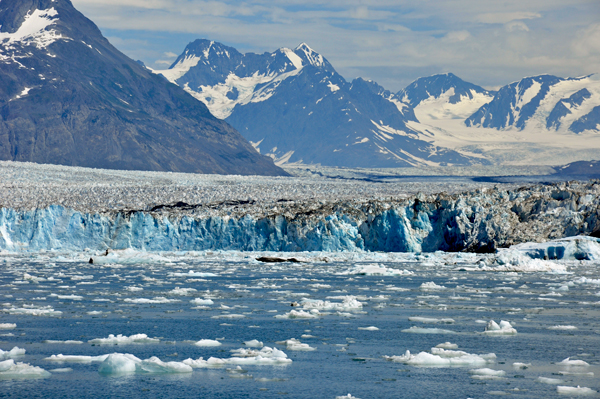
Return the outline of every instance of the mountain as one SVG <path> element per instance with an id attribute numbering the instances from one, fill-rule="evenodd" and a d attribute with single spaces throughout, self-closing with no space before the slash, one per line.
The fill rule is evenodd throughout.
<path id="1" fill-rule="evenodd" d="M 412 109 L 375 83 L 360 78 L 348 83 L 324 57 L 303 43 L 294 49 L 282 48 L 272 53 L 256 54 L 242 54 L 235 49 L 213 41 L 197 40 L 190 44 L 167 71 L 156 71 L 179 85 L 208 106 L 213 115 L 224 119 L 237 129 L 263 153 L 268 154 L 280 164 L 298 162 L 351 167 L 390 167 L 420 165 L 470 164 L 478 160 L 432 144 L 420 138 L 419 133 L 406 125 L 417 121 Z"/>
<path id="2" fill-rule="evenodd" d="M 503 87 L 498 92 L 492 101 L 484 105 L 465 121 L 467 126 L 483 127 L 498 129 L 537 130 L 547 130 L 563 132 L 581 133 L 585 131 L 591 131 L 600 132 L 600 81 L 593 79 L 592 75 L 579 78 L 561 78 L 550 75 L 542 75 L 526 78 Z"/>
<path id="3" fill-rule="evenodd" d="M 201 104 L 179 87 L 154 74 L 113 47 L 94 24 L 75 9 L 69 0 L 2 0 L 0 4 L 0 159 L 103 168 L 185 172 L 277 175 L 286 174 L 267 158 L 258 154 L 246 140 L 228 124 L 216 118 Z"/>

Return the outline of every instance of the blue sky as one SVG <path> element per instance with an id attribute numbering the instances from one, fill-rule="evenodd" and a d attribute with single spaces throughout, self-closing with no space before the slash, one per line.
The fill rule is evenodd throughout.
<path id="1" fill-rule="evenodd" d="M 565 77 L 600 72 L 600 0 L 594 0 L 381 0 L 331 0 L 327 2 L 307 0 L 239 1 L 161 0 L 71 0 L 75 6 L 96 23 L 114 45 L 132 58 L 142 60 L 151 68 L 166 69 L 191 40 L 202 38 L 218 41 L 244 52 L 270 52 L 281 47 L 295 47 L 303 41 L 327 58 L 341 75 L 350 80 L 358 76 L 376 81 L 390 90 L 397 91 L 418 77 L 445 72 L 453 72 L 465 80 L 490 88 L 506 84 L 526 76 L 548 73 Z"/>

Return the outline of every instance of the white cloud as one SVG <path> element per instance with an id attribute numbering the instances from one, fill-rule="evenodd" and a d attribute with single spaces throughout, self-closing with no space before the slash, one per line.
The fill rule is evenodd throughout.
<path id="1" fill-rule="evenodd" d="M 471 35 L 468 31 L 464 30 L 460 30 L 462 31 L 455 31 L 449 32 L 444 36 L 443 40 L 447 41 L 448 42 L 459 42 L 464 41 L 471 37 Z"/>
<path id="2" fill-rule="evenodd" d="M 509 22 L 517 20 L 532 19 L 541 18 L 541 14 L 534 12 L 499 12 L 495 13 L 490 13 L 482 14 L 478 15 L 476 20 L 479 22 L 489 24 L 505 24 Z"/>
<path id="3" fill-rule="evenodd" d="M 505 23 L 505 28 L 508 32 L 523 31 L 527 31 L 528 33 L 529 29 L 528 27 L 524 22 L 520 21 L 513 21 L 506 24 Z"/>

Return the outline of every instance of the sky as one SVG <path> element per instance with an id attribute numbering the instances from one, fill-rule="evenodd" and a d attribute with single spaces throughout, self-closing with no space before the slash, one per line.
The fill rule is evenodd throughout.
<path id="1" fill-rule="evenodd" d="M 371 79 L 395 93 L 419 77 L 448 72 L 452 72 L 467 81 L 492 89 L 529 76 L 547 73 L 563 77 L 573 77 L 600 72 L 600 0 L 330 0 L 326 2 L 311 0 L 250 0 L 246 1 L 160 0 L 71 0 L 75 7 L 96 23 L 112 44 L 129 56 L 155 69 L 167 69 L 190 41 L 200 38 L 218 41 L 243 52 L 271 52 L 282 47 L 294 48 L 303 42 L 324 56 L 347 81 L 359 77 Z"/>

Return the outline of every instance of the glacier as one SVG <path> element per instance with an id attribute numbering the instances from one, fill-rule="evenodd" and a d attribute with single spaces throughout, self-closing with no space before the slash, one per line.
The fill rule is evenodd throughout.
<path id="1" fill-rule="evenodd" d="M 355 201 L 349 200 L 323 202 L 315 208 L 314 201 L 286 202 L 269 212 L 229 214 L 202 213 L 202 207 L 183 204 L 155 207 L 151 210 L 131 210 L 96 212 L 86 212 L 59 205 L 53 205 L 40 209 L 0 208 L 0 250 L 12 252 L 107 250 L 132 249 L 146 251 L 189 251 L 220 250 L 297 252 L 302 251 L 363 251 L 408 252 L 463 251 L 488 253 L 517 244 L 553 240 L 580 235 L 598 236 L 600 229 L 600 182 L 594 181 L 587 183 L 569 182 L 507 190 L 486 188 L 460 194 L 421 194 L 403 199 Z M 581 255 L 574 255 L 576 259 L 595 258 L 595 249 L 585 250 L 586 245 L 598 245 L 595 238 L 591 244 L 580 245 L 573 241 L 563 241 L 543 249 L 523 248 L 523 253 L 535 258 L 556 259 L 580 249 Z"/>

